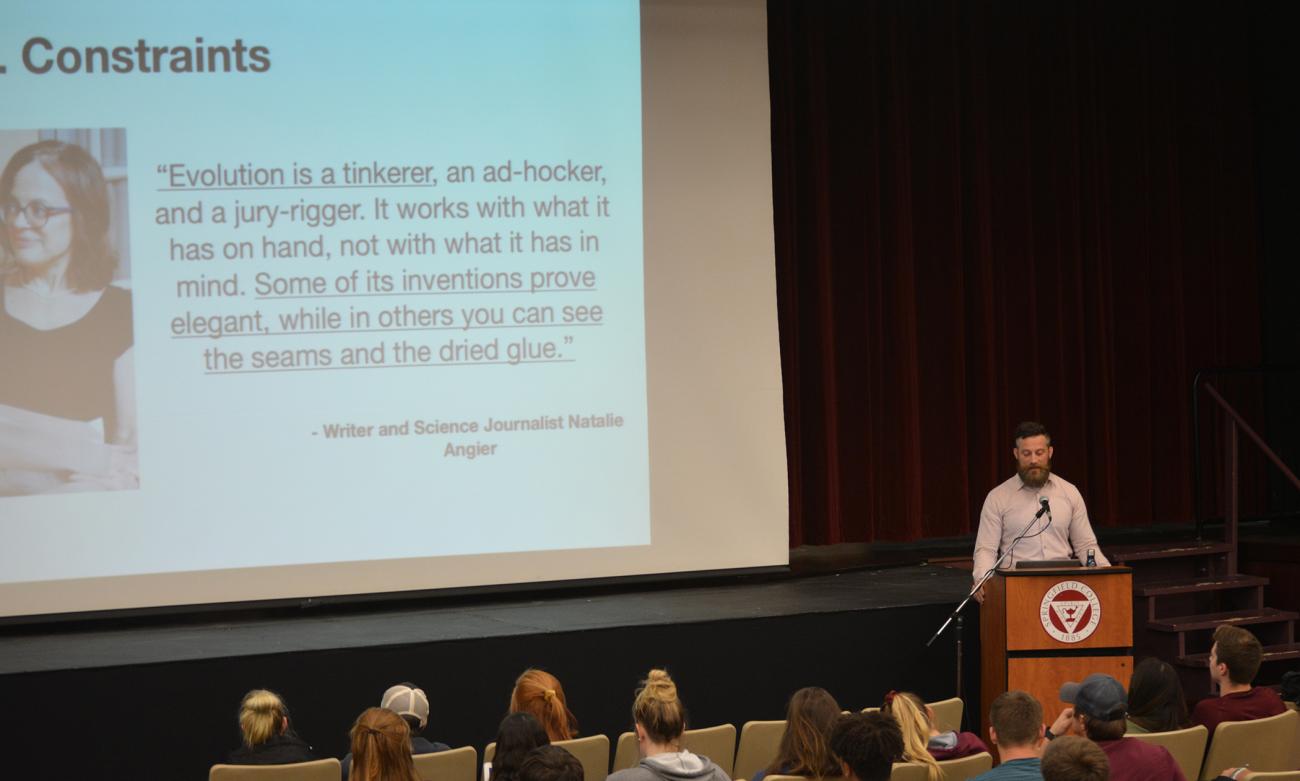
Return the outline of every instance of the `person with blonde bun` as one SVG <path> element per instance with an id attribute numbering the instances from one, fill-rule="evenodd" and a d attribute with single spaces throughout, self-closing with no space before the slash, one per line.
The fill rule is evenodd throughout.
<path id="1" fill-rule="evenodd" d="M 361 713 L 350 732 L 351 753 L 352 759 L 351 778 L 357 781 L 420 781 L 412 760 L 409 726 L 403 718 L 387 708 L 372 707 Z"/>
<path id="2" fill-rule="evenodd" d="M 568 709 L 563 688 L 555 676 L 543 670 L 530 667 L 520 675 L 512 692 L 509 709 L 511 713 L 519 712 L 530 713 L 544 727 L 551 741 L 569 740 L 578 736 L 578 722 L 572 712 Z"/>
<path id="3" fill-rule="evenodd" d="M 267 765 L 290 764 L 315 760 L 311 747 L 292 731 L 287 707 L 279 695 L 269 690 L 257 689 L 247 693 L 242 700 L 238 717 L 243 741 L 242 745 L 230 753 L 227 764 L 254 765 Z"/>
<path id="4" fill-rule="evenodd" d="M 640 760 L 638 766 L 618 771 L 609 776 L 609 781 L 730 781 L 729 777 L 718 765 L 708 758 L 694 754 L 681 746 L 681 738 L 686 728 L 687 718 L 685 707 L 678 696 L 676 685 L 666 671 L 652 668 L 636 693 L 633 710 Z"/>

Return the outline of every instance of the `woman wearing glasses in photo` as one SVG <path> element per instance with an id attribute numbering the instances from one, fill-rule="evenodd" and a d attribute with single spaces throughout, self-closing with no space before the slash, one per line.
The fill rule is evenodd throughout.
<path id="1" fill-rule="evenodd" d="M 12 156 L 0 175 L 0 271 L 4 277 L 0 290 L 0 495 L 135 488 L 138 484 L 130 292 L 110 284 L 118 261 L 108 239 L 109 213 L 107 186 L 99 163 L 81 147 L 49 139 L 26 146 Z"/>

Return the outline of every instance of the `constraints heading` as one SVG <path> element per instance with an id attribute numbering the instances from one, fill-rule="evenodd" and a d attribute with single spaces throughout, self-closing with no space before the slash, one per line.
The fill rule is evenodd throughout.
<path id="1" fill-rule="evenodd" d="M 60 47 L 46 37 L 29 38 L 22 47 L 22 62 L 28 72 L 40 75 L 54 73 L 70 74 L 237 73 L 266 73 L 271 67 L 270 50 L 266 45 L 246 45 L 239 37 L 230 45 L 205 44 L 203 37 L 196 37 L 192 45 L 153 45 L 141 38 L 133 45 Z"/>

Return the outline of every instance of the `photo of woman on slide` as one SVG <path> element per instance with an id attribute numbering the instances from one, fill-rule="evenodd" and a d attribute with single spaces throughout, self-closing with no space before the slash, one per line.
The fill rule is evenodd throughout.
<path id="1" fill-rule="evenodd" d="M 134 489 L 138 486 L 131 293 L 113 282 L 120 254 L 110 234 L 111 215 L 109 189 L 101 163 L 83 146 L 48 137 L 53 131 L 0 132 L 0 150 L 10 151 L 16 142 L 29 141 L 11 154 L 0 175 L 0 371 L 0 497 L 61 492 Z M 65 131 L 118 139 L 123 131 Z"/>

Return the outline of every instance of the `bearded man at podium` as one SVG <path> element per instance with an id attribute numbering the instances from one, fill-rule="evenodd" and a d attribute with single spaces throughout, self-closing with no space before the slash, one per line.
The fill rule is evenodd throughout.
<path id="1" fill-rule="evenodd" d="M 1111 565 L 1101 552 L 1088 518 L 1084 500 L 1075 486 L 1051 471 L 1052 448 L 1050 434 L 1040 422 L 1022 422 L 1015 431 L 1013 452 L 1017 465 L 1017 474 L 990 491 L 983 505 L 974 553 L 973 580 L 978 583 L 1012 542 L 1029 529 L 1002 565 L 1013 569 L 1018 561 L 1083 561 L 1090 555 L 1098 567 Z M 982 603 L 984 596 L 982 588 L 974 597 Z"/>

